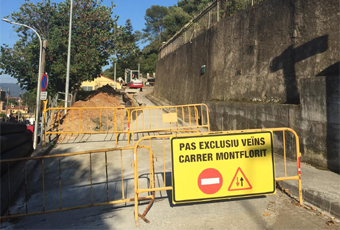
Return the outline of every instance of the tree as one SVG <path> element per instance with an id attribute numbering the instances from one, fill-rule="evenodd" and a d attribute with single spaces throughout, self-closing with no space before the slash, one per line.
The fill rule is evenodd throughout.
<path id="1" fill-rule="evenodd" d="M 129 18 L 123 27 L 120 27 L 120 35 L 117 39 L 116 46 L 116 50 L 117 52 L 115 56 L 112 60 L 112 62 L 117 62 L 117 67 L 116 71 L 117 77 L 124 77 L 125 68 L 133 69 L 137 69 L 137 66 L 139 62 L 140 53 L 140 49 L 138 48 L 137 43 L 141 36 L 139 31 L 133 32 L 133 27 Z M 104 71 L 104 75 L 108 77 L 113 78 L 114 72 L 114 66 L 110 67 L 110 68 Z"/>
<path id="2" fill-rule="evenodd" d="M 36 93 L 34 92 L 25 92 L 22 96 L 22 105 L 27 105 L 29 110 L 29 112 L 33 112 L 36 105 Z"/>
<path id="3" fill-rule="evenodd" d="M 9 98 L 8 101 L 8 105 L 14 104 L 12 105 L 17 106 L 18 106 L 18 102 L 14 99 L 13 98 Z"/>
<path id="4" fill-rule="evenodd" d="M 178 7 L 182 8 L 183 10 L 193 17 L 206 7 L 212 0 L 179 0 L 178 3 Z"/>
<path id="5" fill-rule="evenodd" d="M 190 21 L 191 17 L 190 15 L 181 8 L 176 6 L 172 6 L 174 7 L 169 7 L 168 13 L 163 19 L 164 27 L 166 28 L 165 31 L 165 35 L 167 39 L 171 38 L 174 34 L 182 28 L 186 23 Z"/>
<path id="6" fill-rule="evenodd" d="M 167 7 L 156 5 L 152 6 L 146 10 L 146 13 L 144 18 L 146 22 L 145 25 L 146 26 L 143 30 L 144 34 L 144 38 L 150 41 L 159 40 L 159 44 L 163 40 L 162 35 L 163 30 L 164 32 L 164 25 L 163 18 L 167 15 L 168 11 Z"/>
<path id="7" fill-rule="evenodd" d="M 70 92 L 76 94 L 82 82 L 86 80 L 92 80 L 100 75 L 102 67 L 106 65 L 115 47 L 115 41 L 117 37 L 118 30 L 116 25 L 117 17 L 111 17 L 114 5 L 107 7 L 101 5 L 102 0 L 74 0 L 73 12 L 71 58 L 70 73 Z M 65 90 L 66 67 L 67 63 L 68 34 L 70 5 L 70 0 L 58 4 L 52 3 L 48 0 L 36 4 L 36 5 L 27 0 L 20 8 L 18 12 L 11 15 L 12 20 L 35 28 L 45 42 L 44 42 L 46 58 L 45 72 L 49 74 L 49 84 L 48 91 L 52 93 Z M 24 27 L 18 27 L 16 30 L 20 39 L 12 49 L 5 45 L 1 46 L 0 67 L 4 72 L 16 78 L 19 82 L 21 87 L 30 90 L 36 88 L 37 82 L 37 73 L 39 61 L 39 43 L 37 38 L 32 31 Z"/>
<path id="8" fill-rule="evenodd" d="M 157 40 L 152 42 L 149 45 L 145 46 L 143 50 L 142 51 L 140 60 L 142 73 L 145 75 L 148 73 L 152 73 L 156 71 L 156 65 L 158 58 L 158 51 L 159 45 Z"/>

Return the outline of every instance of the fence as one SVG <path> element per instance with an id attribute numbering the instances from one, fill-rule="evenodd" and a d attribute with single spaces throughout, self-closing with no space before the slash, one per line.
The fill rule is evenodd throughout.
<path id="1" fill-rule="evenodd" d="M 23 164 L 23 171 L 21 180 L 24 182 L 18 199 L 12 207 L 8 205 L 8 209 L 5 215 L 0 217 L 0 220 L 10 218 L 49 213 L 98 206 L 119 204 L 134 201 L 134 192 L 133 183 L 128 183 L 129 180 L 134 180 L 132 170 L 130 156 L 133 156 L 133 147 L 123 147 L 88 151 L 44 156 L 13 159 L 0 161 L 2 166 L 13 163 Z M 9 204 L 12 204 L 11 199 L 11 189 L 12 179 L 8 168 L 8 174 L 1 179 L 8 181 L 7 188 L 2 187 L 2 197 L 7 195 Z M 32 162 L 38 164 L 38 170 L 30 176 L 27 171 L 27 165 Z M 145 200 L 152 199 L 151 195 L 138 200 Z M 101 180 L 102 175 L 105 175 L 104 180 Z"/>
<path id="2" fill-rule="evenodd" d="M 273 129 L 250 130 L 245 130 L 222 132 L 202 133 L 194 135 L 192 134 L 167 135 L 144 137 L 135 143 L 134 155 L 135 201 L 135 217 L 136 225 L 139 225 L 138 217 L 140 217 L 144 220 L 146 220 L 145 216 L 150 208 L 155 198 L 155 194 L 159 192 L 159 196 L 166 196 L 166 190 L 173 190 L 173 186 L 170 182 L 171 175 L 174 176 L 172 170 L 173 165 L 170 160 L 171 156 L 169 149 L 170 142 L 169 139 L 176 137 L 187 137 L 207 135 L 236 134 L 242 133 L 244 134 L 258 132 L 263 132 L 267 131 L 282 135 L 282 140 L 284 172 L 281 173 L 285 176 L 279 177 L 275 177 L 275 181 L 296 180 L 298 181 L 299 193 L 299 198 L 300 204 L 303 204 L 302 194 L 300 160 L 301 155 L 299 147 L 299 140 L 295 131 L 288 128 L 271 128 Z M 287 147 L 286 140 L 286 133 L 291 133 L 295 141 L 296 167 L 296 172 L 291 172 L 288 176 L 286 161 L 286 151 Z M 147 193 L 152 198 L 142 215 L 138 213 L 138 201 L 139 194 Z M 140 178 L 140 174 L 147 174 L 150 181 L 147 187 L 140 184 L 138 178 Z M 278 146 L 273 150 L 278 152 Z M 149 165 L 148 170 L 144 165 Z M 159 163 L 155 164 L 155 159 Z"/>
<path id="3" fill-rule="evenodd" d="M 11 177 L 9 165 L 14 162 L 23 164 L 24 171 L 21 175 L 23 183 L 19 198 L 12 207 L 8 206 L 7 215 L 1 216 L 0 219 L 33 215 L 91 207 L 107 205 L 116 205 L 128 202 L 134 202 L 135 208 L 135 220 L 138 227 L 140 217 L 147 222 L 146 215 L 154 201 L 158 192 L 160 197 L 167 196 L 166 191 L 173 190 L 173 186 L 170 182 L 173 166 L 171 161 L 170 138 L 189 138 L 203 136 L 213 137 L 217 135 L 232 134 L 252 134 L 258 132 L 272 132 L 282 135 L 282 146 L 275 146 L 274 151 L 278 147 L 282 147 L 283 151 L 284 171 L 282 177 L 275 177 L 275 181 L 294 180 L 298 181 L 300 204 L 303 204 L 302 195 L 301 180 L 299 139 L 294 130 L 287 128 L 271 128 L 273 129 L 246 130 L 219 132 L 209 132 L 197 134 L 192 133 L 150 136 L 143 137 L 133 146 L 88 151 L 84 152 L 70 153 L 5 160 L 0 160 L 1 166 L 8 165 L 8 173 L 1 178 L 8 181 L 7 186 L 2 187 L 2 197 L 7 190 L 8 203 L 11 204 Z M 290 133 L 295 141 L 295 145 L 296 163 L 296 173 L 287 172 L 286 161 L 286 133 Z M 28 176 L 27 169 L 27 164 L 33 160 L 42 169 Z M 139 201 L 150 200 L 143 214 L 138 213 Z M 133 169 L 130 168 L 133 159 Z M 127 183 L 130 179 L 134 183 Z"/>
<path id="4" fill-rule="evenodd" d="M 50 113 L 50 124 L 47 126 L 45 122 L 44 142 L 46 144 L 46 135 L 75 134 L 88 134 L 111 133 L 115 134 L 116 147 L 118 140 L 118 135 L 123 134 L 127 135 L 128 144 L 130 144 L 130 138 L 137 133 L 152 133 L 165 131 L 172 132 L 197 132 L 199 128 L 208 128 L 208 132 L 210 127 L 209 120 L 209 110 L 205 104 L 193 104 L 189 105 L 169 106 L 139 107 L 131 107 L 127 108 L 119 107 L 81 107 L 59 108 L 50 108 L 45 111 L 43 120 L 46 121 L 46 114 Z M 159 118 L 160 114 L 163 117 Z"/>
<path id="5" fill-rule="evenodd" d="M 47 109 L 44 113 L 44 122 L 46 119 L 46 114 L 49 113 L 52 115 L 48 127 L 45 122 L 44 133 L 44 142 L 46 145 L 46 135 L 73 134 L 80 134 L 111 133 L 115 133 L 116 144 L 118 140 L 117 135 L 120 134 L 127 134 L 129 130 L 127 130 L 129 118 L 129 113 L 127 109 L 122 107 L 71 107 L 67 108 L 51 108 Z"/>
<path id="6" fill-rule="evenodd" d="M 251 7 L 256 4 L 263 2 L 264 0 L 216 0 L 210 4 L 206 7 L 198 14 L 183 27 L 164 44 L 160 47 L 158 57 L 158 61 L 170 53 L 173 52 L 184 44 L 189 42 L 203 32 L 210 28 L 215 24 L 221 19 L 228 16 L 241 12 Z"/>
<path id="7" fill-rule="evenodd" d="M 144 107 L 131 110 L 131 120 L 130 131 L 134 141 L 136 136 L 138 141 L 139 137 L 138 134 L 142 133 L 177 132 L 175 133 L 184 132 L 199 132 L 201 128 L 205 128 L 210 132 L 209 113 L 208 107 L 204 104 L 192 104 L 190 105 L 168 106 L 148 107 Z"/>

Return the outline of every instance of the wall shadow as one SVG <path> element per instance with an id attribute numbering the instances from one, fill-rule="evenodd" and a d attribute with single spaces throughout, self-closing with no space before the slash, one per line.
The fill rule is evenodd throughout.
<path id="1" fill-rule="evenodd" d="M 320 72 L 317 76 L 325 76 L 326 94 L 327 132 L 326 136 L 327 156 L 327 165 L 329 169 L 337 173 L 340 173 L 340 126 L 340 92 L 340 62 L 337 62 Z"/>
<path id="2" fill-rule="evenodd" d="M 324 35 L 316 38 L 300 46 L 294 48 L 293 45 L 290 46 L 286 49 L 278 56 L 272 60 L 270 68 L 271 72 L 275 72 L 281 69 L 283 70 L 285 85 L 286 95 L 286 99 L 285 103 L 290 104 L 300 104 L 300 96 L 298 84 L 296 76 L 295 68 L 295 64 L 299 62 L 315 55 L 321 53 L 325 52 L 328 48 L 328 35 Z"/>

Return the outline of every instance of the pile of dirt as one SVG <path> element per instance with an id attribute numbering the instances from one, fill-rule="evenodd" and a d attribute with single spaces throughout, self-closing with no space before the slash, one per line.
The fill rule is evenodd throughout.
<path id="1" fill-rule="evenodd" d="M 118 98 L 122 97 L 120 92 L 115 91 L 111 86 L 107 85 L 96 90 L 91 94 L 83 101 L 78 101 L 71 107 L 82 107 L 81 111 L 76 109 L 77 110 L 69 110 L 60 127 L 60 131 L 69 132 L 75 132 L 112 131 L 116 131 L 123 130 L 127 127 L 126 120 L 126 110 L 117 108 L 118 107 L 124 107 L 124 105 L 121 105 Z M 111 107 L 109 108 L 102 108 L 104 107 Z"/>

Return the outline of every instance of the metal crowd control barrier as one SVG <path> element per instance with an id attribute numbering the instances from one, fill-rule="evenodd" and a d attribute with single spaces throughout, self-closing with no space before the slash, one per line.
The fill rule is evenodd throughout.
<path id="1" fill-rule="evenodd" d="M 121 107 L 70 107 L 68 108 L 49 108 L 45 111 L 44 116 L 44 122 L 46 119 L 46 115 L 50 110 L 51 116 L 50 123 L 47 127 L 46 123 L 45 121 L 44 133 L 44 142 L 46 145 L 46 136 L 53 134 L 57 135 L 62 134 L 87 134 L 110 133 L 114 133 L 116 142 L 117 144 L 117 135 L 122 133 L 128 134 L 129 132 L 127 128 L 130 114 L 128 109 Z M 134 108 L 131 106 L 130 110 Z"/>
<path id="2" fill-rule="evenodd" d="M 209 114 L 209 110 L 206 104 L 190 104 L 188 105 L 166 106 L 147 107 L 143 107 L 131 110 L 131 116 L 130 131 L 134 142 L 135 138 L 135 134 L 144 133 L 150 133 L 173 132 L 177 133 L 182 132 L 200 132 L 199 128 L 205 128 L 210 132 Z"/>
<path id="3" fill-rule="evenodd" d="M 44 113 L 44 144 L 46 144 L 46 135 L 75 134 L 88 134 L 111 133 L 115 134 L 116 146 L 118 139 L 118 134 L 127 134 L 128 144 L 130 144 L 130 136 L 135 134 L 142 133 L 169 132 L 198 132 L 200 128 L 207 128 L 210 132 L 209 113 L 207 105 L 203 104 L 188 104 L 190 105 L 166 106 L 140 107 L 80 107 L 58 108 L 48 108 Z M 50 124 L 46 126 L 46 116 L 47 112 L 51 114 Z"/>
<path id="4" fill-rule="evenodd" d="M 7 174 L 1 178 L 8 181 L 7 188 L 2 187 L 2 197 L 7 189 L 8 205 L 7 215 L 1 216 L 0 220 L 8 218 L 42 214 L 91 207 L 124 203 L 135 201 L 135 217 L 136 225 L 139 226 L 139 217 L 148 222 L 145 217 L 156 197 L 156 192 L 165 192 L 173 189 L 169 177 L 172 170 L 169 138 L 199 136 L 206 135 L 250 133 L 270 131 L 283 134 L 282 142 L 284 162 L 284 177 L 275 177 L 275 181 L 297 180 L 299 189 L 299 202 L 303 205 L 301 179 L 299 139 L 295 131 L 289 128 L 272 128 L 268 129 L 241 130 L 218 132 L 192 133 L 165 135 L 146 136 L 137 141 L 135 145 L 126 147 L 96 150 L 81 152 L 4 160 L 0 160 L 1 167 L 7 166 Z M 24 204 L 11 206 L 11 182 L 10 165 L 14 162 L 21 162 L 23 170 L 22 177 L 23 184 L 20 198 L 15 202 Z M 297 160 L 297 170 L 296 175 L 288 176 L 286 162 L 286 132 L 293 134 L 295 141 L 295 149 Z M 27 166 L 28 161 L 40 161 L 41 174 L 28 175 Z M 139 200 L 151 200 L 142 214 L 138 213 Z M 75 201 L 73 191 L 79 189 L 80 202 L 86 202 L 81 204 Z M 125 156 L 130 155 L 133 159 L 133 174 L 126 169 L 132 166 Z M 124 175 L 130 175 L 135 184 L 127 183 L 128 179 L 124 179 Z M 38 206 L 34 205 L 37 198 L 41 199 L 42 204 Z M 111 156 L 116 154 L 120 155 L 120 161 Z M 97 179 L 102 175 L 106 175 L 104 180 Z M 13 213 L 13 209 L 18 211 L 25 209 L 20 213 Z M 161 163 L 155 165 L 155 159 Z M 55 182 L 48 178 L 56 178 Z M 59 197 L 59 200 L 50 198 Z M 159 177 L 163 178 L 162 184 Z M 75 174 L 74 179 L 70 176 Z M 79 183 L 74 187 L 75 182 Z M 147 194 L 142 196 L 143 192 Z"/>
<path id="5" fill-rule="evenodd" d="M 2 187 L 2 192 L 1 196 L 8 196 L 8 206 L 7 215 L 1 216 L 0 220 L 10 218 L 49 213 L 91 207 L 124 203 L 134 201 L 134 190 L 133 183 L 128 183 L 128 180 L 134 180 L 131 165 L 131 161 L 123 157 L 128 153 L 132 158 L 134 146 L 129 147 L 105 149 L 52 155 L 4 160 L 0 160 L 2 167 L 8 165 L 8 174 L 3 176 L 3 180 L 7 179 L 8 183 L 7 188 Z M 15 205 L 11 208 L 11 176 L 9 166 L 13 162 L 21 164 L 24 172 L 20 175 L 22 177 L 23 185 Z M 33 173 L 33 175 L 28 175 L 27 166 L 32 161 L 39 161 L 40 173 Z M 153 199 L 152 195 L 137 199 L 142 200 Z M 106 175 L 104 180 L 97 179 L 98 175 Z M 36 205 L 37 201 L 41 200 L 41 205 Z M 123 174 L 130 176 L 127 180 Z M 72 178 L 73 175 L 78 177 Z M 127 169 L 131 170 L 128 173 Z"/>
<path id="6" fill-rule="evenodd" d="M 301 158 L 299 139 L 295 131 L 289 128 L 272 128 L 270 129 L 237 130 L 233 131 L 211 132 L 196 134 L 186 134 L 168 135 L 148 136 L 144 137 L 137 141 L 134 147 L 134 155 L 135 201 L 135 217 L 136 225 L 139 226 L 139 221 L 138 217 L 140 217 L 144 220 L 148 220 L 145 217 L 155 199 L 155 193 L 159 192 L 162 197 L 162 192 L 166 192 L 168 190 L 174 190 L 170 182 L 169 175 L 172 171 L 170 157 L 171 159 L 170 143 L 170 139 L 176 137 L 185 137 L 206 135 L 227 134 L 249 133 L 269 131 L 275 133 L 282 132 L 283 136 L 282 143 L 283 147 L 284 169 L 284 177 L 275 177 L 275 181 L 296 180 L 298 181 L 299 195 L 299 200 L 300 204 L 303 204 L 302 194 L 301 179 L 300 156 Z M 285 133 L 289 132 L 293 134 L 295 140 L 296 162 L 297 166 L 296 175 L 292 176 L 287 176 L 286 153 L 286 142 Z M 138 200 L 141 193 L 148 193 L 148 197 L 152 197 L 143 214 L 139 214 L 138 209 Z M 140 178 L 140 173 L 144 171 L 139 167 L 140 163 L 145 167 L 145 164 L 149 164 L 148 172 L 143 168 L 148 176 L 150 183 L 141 187 Z M 155 159 L 160 163 L 156 165 L 154 161 Z M 164 146 L 167 142 L 170 146 Z M 155 181 L 159 181 L 157 187 Z M 162 179 L 163 178 L 163 183 L 159 182 Z M 159 176 L 163 177 L 161 179 L 157 177 Z"/>

